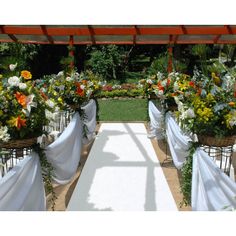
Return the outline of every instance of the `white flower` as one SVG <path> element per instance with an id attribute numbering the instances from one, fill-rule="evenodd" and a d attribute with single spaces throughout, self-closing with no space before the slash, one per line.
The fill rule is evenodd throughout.
<path id="1" fill-rule="evenodd" d="M 5 127 L 0 127 L 0 140 L 3 140 L 1 141 L 6 142 L 10 140 L 10 134 L 6 133 L 8 132 L 8 130 L 7 126 L 3 126 Z"/>
<path id="2" fill-rule="evenodd" d="M 167 80 L 166 79 L 162 81 L 161 84 L 163 87 L 166 87 L 167 83 Z"/>
<path id="3" fill-rule="evenodd" d="M 179 88 L 177 81 L 176 83 L 175 81 L 174 85 L 173 89 L 174 87 L 174 91 L 177 91 Z"/>
<path id="4" fill-rule="evenodd" d="M 52 108 L 56 105 L 55 104 L 52 100 L 48 99 L 46 102 L 47 105 L 51 108 Z"/>
<path id="5" fill-rule="evenodd" d="M 164 90 L 159 90 L 158 93 L 159 96 L 162 96 L 164 92 L 162 91 Z"/>
<path id="6" fill-rule="evenodd" d="M 9 65 L 9 69 L 12 71 L 14 71 L 17 66 L 17 62 L 16 64 L 11 64 Z"/>
<path id="7" fill-rule="evenodd" d="M 28 117 L 31 111 L 31 107 L 37 107 L 37 103 L 35 102 L 33 102 L 33 100 L 35 96 L 36 95 L 32 94 L 28 96 L 27 96 L 26 101 L 26 105 L 27 109 L 26 112 L 27 112 L 26 114 Z"/>
<path id="8" fill-rule="evenodd" d="M 66 77 L 66 81 L 71 81 L 74 80 L 70 77 Z"/>
<path id="9" fill-rule="evenodd" d="M 80 87 L 83 91 L 85 88 L 85 86 L 84 85 L 80 85 Z"/>
<path id="10" fill-rule="evenodd" d="M 27 87 L 28 86 L 24 83 L 19 83 L 19 88 L 22 90 L 26 89 Z"/>
<path id="11" fill-rule="evenodd" d="M 20 79 L 16 76 L 12 76 L 14 77 L 10 77 L 8 80 L 8 82 L 11 87 L 16 86 L 18 86 L 20 82 Z"/>
<path id="12" fill-rule="evenodd" d="M 91 81 L 89 81 L 88 84 L 89 87 L 93 86 L 95 84 Z"/>
<path id="13" fill-rule="evenodd" d="M 149 84 L 153 84 L 153 83 L 151 79 L 147 79 L 146 83 L 147 82 Z"/>
<path id="14" fill-rule="evenodd" d="M 186 114 L 187 118 L 194 118 L 195 116 L 194 110 L 190 108 L 189 107 L 187 111 L 186 109 Z"/>
<path id="15" fill-rule="evenodd" d="M 64 75 L 63 71 L 60 71 L 57 75 L 57 77 L 60 77 L 64 76 Z"/>

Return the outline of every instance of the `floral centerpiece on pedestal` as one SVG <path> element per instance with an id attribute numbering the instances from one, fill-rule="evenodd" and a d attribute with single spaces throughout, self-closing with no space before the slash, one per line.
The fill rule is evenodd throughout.
<path id="1" fill-rule="evenodd" d="M 170 109 L 176 107 L 176 103 L 174 97 L 184 93 L 180 90 L 183 90 L 186 85 L 184 84 L 183 84 L 185 79 L 189 77 L 189 76 L 176 72 L 169 73 L 167 77 L 163 74 L 159 72 L 154 76 L 150 76 L 145 80 L 141 80 L 140 83 L 143 86 L 144 92 L 149 98 L 158 98 L 165 107 L 165 108 Z"/>
<path id="2" fill-rule="evenodd" d="M 84 72 L 80 74 L 74 71 L 67 73 L 62 71 L 55 75 L 50 79 L 50 84 L 47 94 L 53 100 L 58 104 L 61 109 L 66 109 L 69 107 L 74 110 L 77 110 L 83 103 L 87 102 L 91 98 L 95 97 L 100 90 L 101 86 L 99 82 L 98 77 L 91 72 Z"/>
<path id="3" fill-rule="evenodd" d="M 34 138 L 41 135 L 43 132 L 43 126 L 49 123 L 49 121 L 45 114 L 45 110 L 52 110 L 48 103 L 41 95 L 38 89 L 34 86 L 34 82 L 32 82 L 32 76 L 30 72 L 26 70 L 24 70 L 19 73 L 13 72 L 12 65 L 10 65 L 10 69 L 12 69 L 13 76 L 6 78 L 2 75 L 0 81 L 0 143 L 4 143 L 9 142 L 12 140 L 17 140 Z"/>
<path id="4" fill-rule="evenodd" d="M 217 75 L 213 72 L 209 77 L 204 75 L 198 71 L 195 71 L 193 78 L 196 84 L 195 91 L 183 100 L 177 100 L 179 109 L 178 117 L 183 129 L 187 132 L 189 132 L 197 134 L 200 142 L 203 142 L 210 147 L 211 141 L 205 141 L 208 136 L 208 140 L 216 138 L 220 141 L 222 139 L 229 139 L 228 145 L 233 145 L 235 140 L 236 130 L 236 100 L 234 92 L 235 77 L 231 74 L 227 72 L 227 73 Z M 217 143 L 211 145 L 222 146 L 227 145 L 227 143 Z"/>

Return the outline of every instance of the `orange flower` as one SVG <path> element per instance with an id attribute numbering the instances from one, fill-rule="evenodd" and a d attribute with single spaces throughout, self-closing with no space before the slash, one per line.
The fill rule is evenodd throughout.
<path id="1" fill-rule="evenodd" d="M 160 81 L 158 83 L 158 89 L 163 91 L 163 93 L 165 89 L 162 85 Z"/>
<path id="2" fill-rule="evenodd" d="M 21 118 L 21 117 L 19 114 L 18 117 L 13 117 L 8 121 L 9 125 L 11 125 L 13 128 L 14 126 L 18 129 L 20 129 L 22 126 L 26 126 L 26 120 Z"/>
<path id="3" fill-rule="evenodd" d="M 22 126 L 26 126 L 26 120 L 25 119 L 21 119 L 21 118 L 19 115 L 16 120 L 16 126 L 19 130 Z"/>
<path id="4" fill-rule="evenodd" d="M 76 92 L 79 96 L 83 97 L 84 95 L 84 91 L 82 88 L 81 90 L 80 83 L 77 82 L 76 84 L 77 88 Z"/>
<path id="5" fill-rule="evenodd" d="M 85 86 L 87 84 L 87 80 L 82 80 L 82 82 Z"/>
<path id="6" fill-rule="evenodd" d="M 47 96 L 43 91 L 39 90 L 40 93 L 42 97 L 46 100 L 48 100 L 48 97 Z"/>
<path id="7" fill-rule="evenodd" d="M 29 80 L 33 77 L 32 76 L 31 72 L 27 71 L 28 70 L 25 70 L 21 71 L 21 75 L 25 80 Z"/>
<path id="8" fill-rule="evenodd" d="M 235 102 L 229 102 L 229 104 L 228 102 L 229 106 L 235 106 Z"/>
<path id="9" fill-rule="evenodd" d="M 167 88 L 170 84 L 171 80 L 168 78 L 167 81 Z"/>
<path id="10" fill-rule="evenodd" d="M 21 104 L 23 108 L 25 108 L 27 104 L 27 96 L 26 96 L 23 94 L 19 92 L 17 92 L 14 94 L 19 104 Z"/>

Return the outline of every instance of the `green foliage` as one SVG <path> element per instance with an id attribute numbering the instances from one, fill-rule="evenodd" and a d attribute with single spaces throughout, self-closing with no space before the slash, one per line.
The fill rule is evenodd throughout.
<path id="1" fill-rule="evenodd" d="M 151 65 L 148 69 L 148 74 L 154 75 L 152 74 L 157 74 L 157 72 L 160 72 L 164 74 L 167 74 L 168 62 L 168 57 L 167 53 L 164 53 L 160 54 L 158 58 L 153 61 Z"/>
<path id="2" fill-rule="evenodd" d="M 2 73 L 6 75 L 9 71 L 9 65 L 12 64 L 17 64 L 18 71 L 19 70 L 27 69 L 30 70 L 30 64 L 33 60 L 34 58 L 37 54 L 39 50 L 39 45 L 30 44 L 12 43 L 0 43 L 0 73 Z"/>
<path id="3" fill-rule="evenodd" d="M 100 74 L 103 78 L 107 80 L 116 79 L 119 71 L 123 56 L 121 50 L 119 50 L 118 46 L 114 45 L 110 45 L 106 46 L 102 46 L 99 48 L 92 48 L 92 50 L 90 53 L 90 58 L 86 63 L 86 68 L 90 69 L 95 73 L 96 73 Z"/>
<path id="4" fill-rule="evenodd" d="M 99 113 L 100 121 L 147 121 L 147 100 L 145 99 L 134 99 L 130 100 L 98 100 L 99 106 Z"/>
<path id="5" fill-rule="evenodd" d="M 181 193 L 183 194 L 183 198 L 182 205 L 191 205 L 191 197 L 192 179 L 192 171 L 193 155 L 199 145 L 198 143 L 191 142 L 191 144 L 189 150 L 189 155 L 186 160 L 181 170 L 182 177 L 181 180 L 180 189 L 181 187 Z"/>
<path id="6" fill-rule="evenodd" d="M 46 157 L 45 150 L 41 148 L 40 148 L 39 144 L 38 144 L 33 147 L 34 151 L 38 153 L 39 155 L 42 172 L 43 182 L 44 180 L 45 190 L 46 194 L 51 194 L 50 203 L 51 201 L 51 209 L 54 210 L 55 208 L 55 200 L 57 199 L 56 194 L 53 187 L 53 180 L 54 170 L 51 164 L 51 163 L 48 162 Z"/>
<path id="7" fill-rule="evenodd" d="M 211 50 L 210 51 L 210 47 L 204 44 L 197 44 L 192 47 L 192 54 L 198 57 L 199 57 L 200 61 L 201 69 L 206 76 L 207 74 L 207 57 Z"/>
<path id="8" fill-rule="evenodd" d="M 124 97 L 133 97 L 142 96 L 143 94 L 143 90 L 141 89 L 133 89 L 129 90 L 123 89 L 115 89 L 111 91 L 101 91 L 101 93 L 99 95 L 100 98 L 106 97 L 104 98 Z"/>

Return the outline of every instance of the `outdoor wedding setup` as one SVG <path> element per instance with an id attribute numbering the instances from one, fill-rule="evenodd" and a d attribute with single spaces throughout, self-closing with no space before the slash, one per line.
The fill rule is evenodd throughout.
<path id="1" fill-rule="evenodd" d="M 58 25 L 54 26 L 38 25 L 25 26 L 1 25 L 0 30 L 0 53 L 3 58 L 0 62 L 0 211 L 48 211 L 53 210 L 76 211 L 179 211 L 183 210 L 202 211 L 236 211 L 236 85 L 236 25 L 214 26 L 181 25 L 171 26 L 144 26 L 132 25 L 100 26 L 96 25 L 66 26 Z M 66 49 L 57 47 L 58 54 L 66 52 L 67 56 L 60 59 L 61 67 L 53 63 L 46 65 L 47 56 L 57 54 L 51 48 L 59 45 L 69 45 Z M 45 60 L 45 72 L 41 72 L 33 58 L 39 56 Z M 10 54 L 10 50 L 17 52 L 18 60 Z M 50 66 L 56 68 L 52 74 Z M 58 202 L 62 202 L 62 207 L 58 208 Z M 43 45 L 47 46 L 45 55 Z"/>

